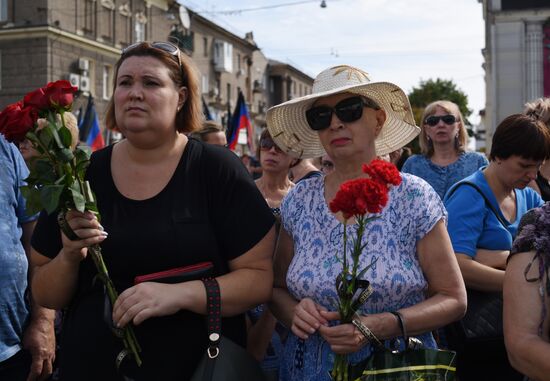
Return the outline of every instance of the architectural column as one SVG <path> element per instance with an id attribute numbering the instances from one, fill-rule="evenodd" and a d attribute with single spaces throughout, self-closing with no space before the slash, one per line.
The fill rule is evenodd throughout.
<path id="1" fill-rule="evenodd" d="M 526 24 L 526 77 L 526 102 L 543 96 L 543 34 L 543 23 L 540 21 L 527 21 Z"/>

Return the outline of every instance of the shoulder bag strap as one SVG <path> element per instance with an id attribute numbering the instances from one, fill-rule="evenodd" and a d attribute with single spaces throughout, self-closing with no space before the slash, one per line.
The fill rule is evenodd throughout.
<path id="1" fill-rule="evenodd" d="M 467 181 L 463 181 L 456 184 L 456 186 L 450 192 L 448 197 L 449 197 L 462 185 L 467 185 L 473 188 L 481 195 L 484 200 L 486 205 L 493 213 L 499 222 L 506 228 L 506 227 L 510 224 L 502 218 L 500 214 L 495 208 L 480 188 L 474 183 Z"/>
<path id="2" fill-rule="evenodd" d="M 220 353 L 221 327 L 221 301 L 219 285 L 215 278 L 206 278 L 202 280 L 206 290 L 207 323 L 208 341 L 207 355 L 208 357 L 202 380 L 207 381 L 212 380 L 216 361 L 217 358 Z"/>

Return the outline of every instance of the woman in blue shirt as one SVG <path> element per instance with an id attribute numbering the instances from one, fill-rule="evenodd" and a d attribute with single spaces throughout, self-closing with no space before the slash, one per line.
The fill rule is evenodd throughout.
<path id="1" fill-rule="evenodd" d="M 431 185 L 442 199 L 449 188 L 455 183 L 471 174 L 488 162 L 485 156 L 476 152 L 465 152 L 468 136 L 464 123 L 464 119 L 456 103 L 444 100 L 440 100 L 430 104 L 426 107 L 422 116 L 422 126 L 419 139 L 421 154 L 410 156 L 402 167 L 402 171 L 421 177 Z"/>
<path id="2" fill-rule="evenodd" d="M 530 209 L 542 205 L 543 201 L 535 191 L 527 186 L 537 175 L 537 171 L 542 163 L 550 154 L 550 130 L 541 122 L 522 114 L 515 114 L 504 119 L 497 128 L 493 137 L 489 165 L 479 170 L 451 188 L 447 194 L 444 201 L 449 216 L 448 229 L 453 247 L 467 288 L 487 292 L 502 292 L 506 263 L 521 217 Z M 458 368 L 460 379 L 482 379 L 521 380 L 521 376 L 512 369 L 506 356 L 503 340 L 499 339 L 488 343 L 477 342 L 469 347 L 467 342 L 459 348 Z M 480 378 L 482 372 L 488 372 Z"/>

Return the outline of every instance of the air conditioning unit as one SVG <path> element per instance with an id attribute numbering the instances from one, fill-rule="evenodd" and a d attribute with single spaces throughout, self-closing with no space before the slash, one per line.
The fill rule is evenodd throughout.
<path id="1" fill-rule="evenodd" d="M 237 76 L 240 76 L 245 74 L 245 70 L 242 68 L 240 69 L 238 69 L 236 73 Z"/>
<path id="2" fill-rule="evenodd" d="M 90 78 L 85 76 L 81 76 L 80 79 L 80 86 L 79 90 L 85 92 L 89 92 L 91 88 Z"/>
<path id="3" fill-rule="evenodd" d="M 80 58 L 78 62 L 78 66 L 79 70 L 85 71 L 89 71 L 89 65 L 90 63 L 88 59 Z"/>
<path id="4" fill-rule="evenodd" d="M 75 73 L 70 73 L 68 79 L 71 85 L 79 88 L 80 91 L 80 75 L 79 75 Z"/>

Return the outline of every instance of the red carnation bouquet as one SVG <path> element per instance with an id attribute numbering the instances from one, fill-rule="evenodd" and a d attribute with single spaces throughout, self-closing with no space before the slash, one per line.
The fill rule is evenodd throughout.
<path id="1" fill-rule="evenodd" d="M 343 254 L 341 259 L 342 269 L 336 280 L 336 287 L 339 298 L 339 303 L 338 307 L 342 323 L 350 323 L 354 315 L 371 293 L 368 281 L 362 279 L 367 270 L 375 264 L 376 259 L 363 269 L 359 269 L 360 257 L 366 246 L 362 241 L 367 223 L 380 216 L 367 216 L 368 213 L 373 214 L 380 213 L 388 202 L 388 194 L 390 186 L 402 183 L 400 173 L 394 165 L 382 160 L 373 160 L 369 165 L 363 164 L 362 171 L 370 177 L 351 180 L 343 183 L 334 198 L 330 203 L 330 210 L 334 213 L 342 212 L 344 218 L 343 249 Z M 331 374 L 334 380 L 341 381 L 348 381 L 349 377 L 348 371 L 349 367 L 347 355 L 336 355 L 333 369 Z M 357 225 L 356 233 L 351 242 L 351 251 L 349 260 L 347 253 L 348 240 L 347 235 L 347 221 L 353 217 Z"/>
<path id="2" fill-rule="evenodd" d="M 27 201 L 27 210 L 29 214 L 34 214 L 44 209 L 50 214 L 57 211 L 59 226 L 68 238 L 79 239 L 67 223 L 65 217 L 67 210 L 90 211 L 100 218 L 94 195 L 85 176 L 91 153 L 90 149 L 84 146 L 77 146 L 79 133 L 76 118 L 71 112 L 74 94 L 78 89 L 65 80 L 59 80 L 26 94 L 23 100 L 7 106 L 0 114 L 0 132 L 9 141 L 17 143 L 25 139 L 29 140 L 39 155 L 31 160 L 30 174 L 21 190 Z M 99 245 L 93 245 L 87 249 L 98 271 L 98 278 L 102 280 L 112 306 L 119 296 L 109 276 Z M 141 366 L 140 349 L 132 328 L 129 324 L 123 329 L 113 329 L 114 333 L 123 340 L 124 348 L 116 359 L 117 368 L 126 355 L 132 354 L 137 364 Z"/>

